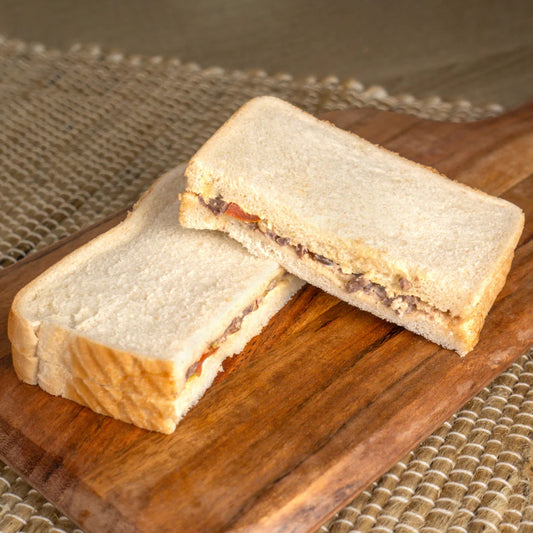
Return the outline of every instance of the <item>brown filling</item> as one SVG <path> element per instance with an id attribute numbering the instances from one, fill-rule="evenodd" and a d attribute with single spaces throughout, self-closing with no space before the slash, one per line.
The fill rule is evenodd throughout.
<path id="1" fill-rule="evenodd" d="M 344 282 L 344 289 L 349 293 L 362 292 L 373 295 L 386 306 L 392 308 L 398 315 L 418 311 L 427 314 L 438 314 L 443 312 L 429 305 L 416 296 L 404 295 L 389 297 L 384 286 L 371 281 L 361 273 L 353 274 L 344 274 L 339 265 L 332 260 L 319 254 L 313 253 L 300 244 L 294 245 L 289 238 L 280 236 L 267 228 L 260 227 L 261 218 L 256 215 L 246 213 L 236 203 L 224 201 L 220 196 L 214 199 L 205 200 L 202 196 L 198 195 L 200 203 L 211 210 L 216 215 L 225 214 L 246 223 L 252 228 L 260 231 L 281 246 L 290 246 L 301 259 L 305 255 L 322 264 L 335 269 L 338 275 Z M 411 283 L 406 278 L 400 277 L 397 282 L 401 290 L 405 291 L 411 289 Z"/>
<path id="2" fill-rule="evenodd" d="M 393 297 L 389 297 L 384 287 L 367 279 L 361 274 L 353 274 L 349 280 L 345 283 L 345 290 L 350 293 L 361 291 L 367 294 L 374 294 L 382 303 L 388 307 L 390 307 L 394 304 L 403 304 L 403 312 L 412 312 L 416 310 L 420 311 L 419 306 L 422 302 L 419 298 L 411 295 L 401 295 Z M 394 311 L 398 314 L 400 314 L 400 306 L 396 305 Z M 405 278 L 400 278 L 400 287 L 401 285 L 401 281 Z"/>
<path id="3" fill-rule="evenodd" d="M 240 315 L 233 319 L 222 335 L 217 340 L 212 343 L 207 351 L 203 353 L 199 360 L 192 364 L 188 369 L 186 373 L 186 379 L 188 379 L 194 375 L 199 376 L 201 375 L 203 364 L 207 358 L 214 354 L 226 340 L 227 337 L 237 332 L 241 329 L 244 318 L 251 313 L 258 309 L 259 305 L 261 304 L 268 293 L 275 288 L 286 275 L 285 273 L 280 276 L 273 279 L 263 294 L 246 307 Z"/>

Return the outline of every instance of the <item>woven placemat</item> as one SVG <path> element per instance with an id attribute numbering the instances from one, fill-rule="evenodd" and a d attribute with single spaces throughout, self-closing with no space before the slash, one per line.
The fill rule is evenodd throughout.
<path id="1" fill-rule="evenodd" d="M 436 97 L 421 101 L 409 95 L 392 97 L 381 87 L 365 88 L 355 80 L 340 81 L 336 78 L 296 80 L 285 74 L 271 76 L 261 71 L 247 72 L 210 69 L 156 57 L 126 56 L 94 46 L 75 46 L 67 51 L 56 51 L 14 40 L 0 40 L 0 268 L 11 265 L 29 253 L 42 248 L 130 204 L 164 171 L 189 158 L 228 116 L 253 95 L 275 94 L 315 114 L 331 110 L 363 106 L 405 112 L 433 119 L 463 121 L 491 116 L 503 111 L 499 105 L 475 107 L 465 101 L 445 102 Z M 530 461 L 533 412 L 533 361 L 530 354 L 524 356 L 411 453 L 321 528 L 323 532 L 372 531 L 533 531 L 533 505 L 529 495 L 533 470 Z M 81 530 L 4 464 L 0 462 L 0 532 L 72 532 Z"/>

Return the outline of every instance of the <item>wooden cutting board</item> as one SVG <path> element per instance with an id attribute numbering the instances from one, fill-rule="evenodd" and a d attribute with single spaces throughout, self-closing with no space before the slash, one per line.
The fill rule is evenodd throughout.
<path id="1" fill-rule="evenodd" d="M 65 254 L 119 221 L 123 212 L 5 270 L 0 277 L 0 456 L 78 524 L 89 532 L 238 531 L 308 531 L 316 528 L 423 439 L 533 344 L 533 103 L 502 117 L 469 124 L 438 123 L 371 109 L 328 113 L 327 119 L 421 163 L 432 166 L 455 179 L 513 201 L 526 212 L 526 224 L 508 281 L 488 318 L 477 349 L 464 359 L 400 328 L 377 319 L 309 286 L 303 289 L 237 357 L 233 358 L 211 389 L 170 436 L 152 433 L 96 414 L 69 401 L 47 395 L 38 388 L 19 383 L 13 371 L 6 333 L 6 318 L 13 295 L 25 283 Z"/>

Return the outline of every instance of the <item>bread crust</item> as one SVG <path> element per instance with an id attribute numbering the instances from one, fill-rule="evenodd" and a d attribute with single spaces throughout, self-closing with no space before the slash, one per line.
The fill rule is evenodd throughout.
<path id="1" fill-rule="evenodd" d="M 8 321 L 8 337 L 12 345 L 12 356 L 14 368 L 18 377 L 23 381 L 33 385 L 37 384 L 38 362 L 36 351 L 38 340 L 33 327 L 30 322 L 23 317 L 18 311 L 18 305 L 19 297 L 18 293 L 9 312 Z"/>
<path id="2" fill-rule="evenodd" d="M 12 345 L 12 359 L 15 372 L 20 380 L 32 385 L 38 385 L 47 392 L 67 398 L 87 406 L 97 412 L 152 430 L 168 433 L 175 429 L 174 415 L 176 398 L 184 387 L 183 381 L 176 376 L 173 364 L 167 360 L 154 360 L 135 354 L 105 346 L 57 324 L 33 324 L 23 315 L 22 302 L 51 273 L 47 271 L 20 290 L 13 301 L 8 320 L 8 336 Z M 62 381 L 62 375 L 56 371 L 49 379 L 42 379 L 43 361 L 61 368 L 69 368 L 72 372 L 70 381 Z M 108 388 L 121 388 L 121 395 L 108 395 Z M 132 394 L 141 396 L 133 401 Z M 63 261 L 72 259 L 67 256 Z M 143 401 L 143 397 L 152 399 Z"/>

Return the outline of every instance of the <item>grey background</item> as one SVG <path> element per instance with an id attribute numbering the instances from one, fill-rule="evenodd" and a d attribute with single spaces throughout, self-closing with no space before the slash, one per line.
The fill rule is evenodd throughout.
<path id="1" fill-rule="evenodd" d="M 287 72 L 297 77 L 334 75 L 341 79 L 355 77 L 367 85 L 383 84 L 391 94 L 410 92 L 421 97 L 437 94 L 447 99 L 465 98 L 477 104 L 497 102 L 509 107 L 515 107 L 533 97 L 533 3 L 529 0 L 319 0 L 229 0 L 154 0 L 0 0 L 0 32 L 10 37 L 43 43 L 49 46 L 64 48 L 75 42 L 97 43 L 129 52 L 180 58 L 184 61 L 194 61 L 205 67 L 214 65 L 234 69 L 261 68 L 270 73 Z"/>

